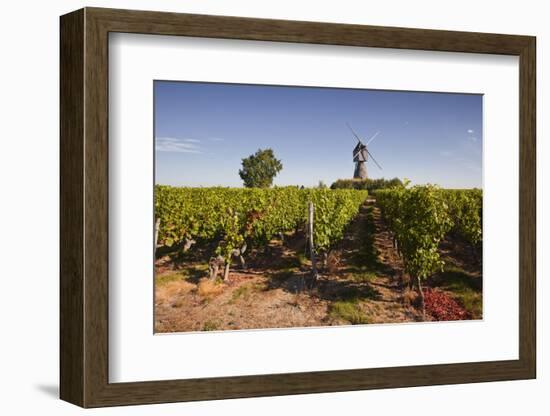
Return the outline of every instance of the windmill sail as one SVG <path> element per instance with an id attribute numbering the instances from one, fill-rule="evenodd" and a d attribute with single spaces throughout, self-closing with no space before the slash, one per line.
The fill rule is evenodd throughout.
<path id="1" fill-rule="evenodd" d="M 369 151 L 367 145 L 369 144 L 378 136 L 379 132 L 376 132 L 365 144 L 348 123 L 346 123 L 348 128 L 358 141 L 352 152 L 353 160 L 355 163 L 354 178 L 361 179 L 367 179 L 367 172 L 366 163 L 369 156 L 377 166 L 378 168 L 382 170 L 382 168 Z"/>
<path id="2" fill-rule="evenodd" d="M 377 137 L 380 132 L 378 130 L 368 141 L 366 144 L 367 146 Z"/>
<path id="3" fill-rule="evenodd" d="M 370 152 L 369 152 L 367 148 L 366 150 L 368 154 L 374 162 L 378 167 L 381 171 L 382 169 L 382 168 L 374 158 Z"/>
<path id="4" fill-rule="evenodd" d="M 362 143 L 362 142 L 359 137 L 347 122 L 346 124 L 352 133 L 356 138 L 361 145 Z"/>

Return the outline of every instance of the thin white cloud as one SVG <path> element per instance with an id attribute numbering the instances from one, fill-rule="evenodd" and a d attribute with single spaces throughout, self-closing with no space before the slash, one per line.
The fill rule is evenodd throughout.
<path id="1" fill-rule="evenodd" d="M 201 141 L 194 139 L 182 139 L 166 137 L 157 137 L 155 140 L 155 147 L 156 151 L 163 152 L 191 153 L 197 154 L 202 153 L 200 147 L 196 144 Z"/>
<path id="2" fill-rule="evenodd" d="M 468 139 L 473 142 L 477 142 L 477 137 L 473 136 L 469 136 Z"/>
<path id="3" fill-rule="evenodd" d="M 475 130 L 469 129 L 466 131 L 470 134 L 474 133 L 474 131 Z"/>
<path id="4" fill-rule="evenodd" d="M 441 152 L 440 150 L 440 155 L 446 157 L 448 157 L 452 155 L 452 152 L 448 150 L 442 150 Z"/>

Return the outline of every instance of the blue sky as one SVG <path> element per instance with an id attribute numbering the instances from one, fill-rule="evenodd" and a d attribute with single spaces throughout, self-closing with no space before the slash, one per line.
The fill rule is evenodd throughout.
<path id="1" fill-rule="evenodd" d="M 415 184 L 433 183 L 448 188 L 482 187 L 482 95 L 297 87 L 155 81 L 155 135 L 156 183 L 180 186 L 243 186 L 237 171 L 241 168 L 241 160 L 261 148 L 271 147 L 283 164 L 283 169 L 275 179 L 274 185 L 317 185 L 321 180 L 329 185 L 337 179 L 353 177 L 352 149 L 357 142 L 347 127 L 348 122 L 365 141 L 379 130 L 378 135 L 369 146 L 369 150 L 383 169 L 379 169 L 370 160 L 367 164 L 369 178 L 408 178 Z"/>

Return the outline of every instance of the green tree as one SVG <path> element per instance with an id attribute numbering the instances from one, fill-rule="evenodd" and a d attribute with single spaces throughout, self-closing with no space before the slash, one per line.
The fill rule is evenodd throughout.
<path id="1" fill-rule="evenodd" d="M 269 148 L 264 150 L 260 149 L 254 154 L 246 158 L 242 159 L 242 169 L 239 170 L 239 175 L 243 181 L 245 187 L 252 188 L 267 188 L 271 186 L 274 178 L 283 168 L 281 161 L 275 158 L 273 150 Z"/>
<path id="2" fill-rule="evenodd" d="M 346 189 L 367 190 L 370 192 L 380 189 L 392 188 L 395 187 L 402 186 L 403 182 L 399 178 L 387 179 L 382 178 L 374 179 L 369 178 L 365 179 L 339 179 L 331 184 L 331 189 Z"/>

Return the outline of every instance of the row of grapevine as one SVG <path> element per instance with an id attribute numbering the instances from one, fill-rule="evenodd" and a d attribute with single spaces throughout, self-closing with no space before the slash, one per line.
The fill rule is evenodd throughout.
<path id="1" fill-rule="evenodd" d="M 307 217 L 307 203 L 311 201 L 315 206 L 315 246 L 320 250 L 326 250 L 343 235 L 344 228 L 357 213 L 360 206 L 367 196 L 367 191 L 315 189 L 299 189 L 295 187 L 288 187 L 264 189 L 254 188 L 182 188 L 159 185 L 155 187 L 155 215 L 160 221 L 158 240 L 160 245 L 172 246 L 186 240 L 197 239 L 220 242 L 217 252 L 229 260 L 232 251 L 239 248 L 245 243 L 258 246 L 264 245 L 276 235 L 297 229 L 305 224 Z"/>
<path id="2" fill-rule="evenodd" d="M 438 249 L 440 241 L 450 232 L 457 234 L 474 246 L 478 246 L 482 239 L 482 190 L 444 190 L 432 185 L 407 188 L 402 186 L 376 192 L 376 200 L 390 229 L 393 234 L 404 262 L 405 270 L 411 277 L 411 282 L 416 281 L 419 293 L 423 299 L 421 282 L 443 266 Z"/>
<path id="3" fill-rule="evenodd" d="M 460 236 L 474 247 L 478 247 L 482 241 L 482 205 L 483 195 L 481 189 L 469 189 L 467 190 L 441 190 L 446 201 L 449 212 L 453 222 L 451 232 Z"/>

